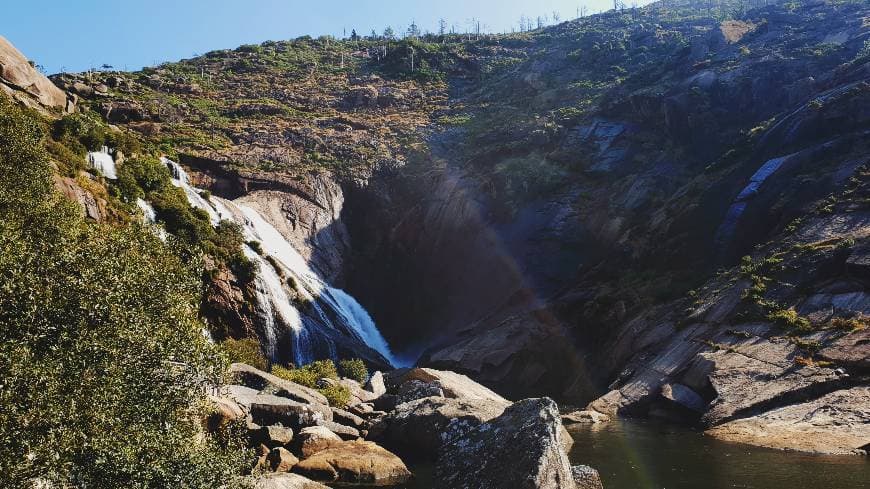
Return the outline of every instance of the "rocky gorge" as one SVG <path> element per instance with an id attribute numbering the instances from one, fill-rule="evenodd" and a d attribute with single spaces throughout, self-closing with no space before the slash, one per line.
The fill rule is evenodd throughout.
<path id="1" fill-rule="evenodd" d="M 260 488 L 372 486 L 459 488 L 543 488 L 602 487 L 596 470 L 570 462 L 570 425 L 592 427 L 626 418 L 654 419 L 690 427 L 719 440 L 782 450 L 841 456 L 865 456 L 870 448 L 870 339 L 868 173 L 870 134 L 870 11 L 865 1 L 705 2 L 674 0 L 604 13 L 512 35 L 345 40 L 301 38 L 219 51 L 133 73 L 109 71 L 41 76 L 10 43 L 0 38 L 0 89 L 50 121 L 85 115 L 105 131 L 106 155 L 122 175 L 144 153 L 158 155 L 206 228 L 195 233 L 220 233 L 225 220 L 240 226 L 239 251 L 256 266 L 253 274 L 235 254 L 228 259 L 218 236 L 207 243 L 200 315 L 206 335 L 218 346 L 254 343 L 255 359 L 237 358 L 219 382 L 211 382 L 201 429 L 218 437 L 232 430 L 254 454 L 245 483 Z M 141 192 L 133 202 L 124 194 L 126 181 L 51 146 L 54 187 L 95 223 L 124 226 L 150 208 L 149 233 L 187 234 L 181 213 L 134 171 Z M 342 374 L 294 381 L 276 374 L 322 360 L 337 361 L 360 358 L 373 374 L 354 380 Z"/>

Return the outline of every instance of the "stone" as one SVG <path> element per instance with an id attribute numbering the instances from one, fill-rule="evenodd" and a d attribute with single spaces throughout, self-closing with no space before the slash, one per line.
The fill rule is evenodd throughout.
<path id="1" fill-rule="evenodd" d="M 354 440 L 360 438 L 360 433 L 357 429 L 334 422 L 325 420 L 318 420 L 313 424 L 326 428 L 334 433 L 344 440 Z"/>
<path id="2" fill-rule="evenodd" d="M 610 417 L 597 411 L 587 410 L 582 410 L 565 414 L 561 416 L 563 425 L 580 424 L 595 424 L 610 422 Z"/>
<path id="3" fill-rule="evenodd" d="M 14 89 L 23 91 L 37 100 L 43 106 L 70 111 L 73 109 L 68 106 L 68 99 L 67 95 L 42 74 L 34 68 L 23 54 L 6 39 L 0 35 L 0 83 L 6 84 Z"/>
<path id="4" fill-rule="evenodd" d="M 373 416 L 374 410 L 374 405 L 371 403 L 359 403 L 348 408 L 348 412 L 363 417 L 369 417 Z"/>
<path id="5" fill-rule="evenodd" d="M 262 426 L 267 426 L 279 424 L 286 426 L 298 431 L 302 428 L 315 425 L 321 421 L 328 421 L 324 416 L 323 412 L 313 409 L 311 405 L 299 403 L 286 398 L 269 395 L 258 395 L 253 398 L 249 407 L 249 412 L 252 420 Z"/>
<path id="6" fill-rule="evenodd" d="M 502 415 L 472 429 L 467 434 L 452 441 L 441 448 L 435 471 L 435 489 L 500 489 L 509 487 L 519 489 L 573 489 L 575 485 L 571 467 L 561 439 L 563 432 L 557 405 L 549 398 L 522 400 L 507 408 Z"/>
<path id="7" fill-rule="evenodd" d="M 836 391 L 811 401 L 780 407 L 755 416 L 734 420 L 707 430 L 706 434 L 723 440 L 779 449 L 795 450 L 814 453 L 839 455 L 865 453 L 870 442 L 870 387 L 863 386 Z"/>
<path id="8" fill-rule="evenodd" d="M 285 473 L 277 473 L 273 474 L 268 474 L 261 476 L 247 478 L 254 489 L 329 489 L 328 487 L 313 481 L 297 474 Z"/>
<path id="9" fill-rule="evenodd" d="M 496 393 L 464 375 L 449 371 L 445 371 L 428 368 L 415 368 L 406 372 L 399 382 L 399 386 L 410 381 L 417 381 L 429 384 L 436 384 L 442 390 L 444 397 L 465 400 L 476 399 L 490 402 L 506 407 L 511 402 Z"/>
<path id="10" fill-rule="evenodd" d="M 424 457 L 435 459 L 441 446 L 465 434 L 471 429 L 500 415 L 505 411 L 503 406 L 478 399 L 463 400 L 438 397 L 428 397 L 398 405 L 395 410 L 377 420 L 370 430 L 369 437 L 404 456 Z"/>
<path id="11" fill-rule="evenodd" d="M 372 442 L 366 441 L 346 441 L 318 452 L 298 463 L 293 470 L 302 475 L 320 481 L 347 484 L 357 484 L 375 486 L 385 486 L 401 484 L 410 480 L 412 474 L 398 457 L 385 449 Z"/>
<path id="12" fill-rule="evenodd" d="M 572 475 L 577 489 L 604 489 L 600 476 L 598 471 L 588 466 L 582 465 L 577 465 L 572 467 Z"/>
<path id="13" fill-rule="evenodd" d="M 360 429 L 365 427 L 367 423 L 364 419 L 357 415 L 347 411 L 338 408 L 332 407 L 331 410 L 333 414 L 333 420 L 338 423 Z"/>
<path id="14" fill-rule="evenodd" d="M 297 446 L 301 454 L 303 459 L 307 458 L 316 453 L 338 444 L 344 440 L 324 426 L 313 426 L 304 428 L 300 431 L 296 438 L 295 446 Z"/>
<path id="15" fill-rule="evenodd" d="M 698 413 L 704 412 L 707 404 L 702 397 L 690 388 L 682 384 L 676 383 L 662 385 L 661 392 L 662 397 L 671 402 L 682 407 Z"/>
<path id="16" fill-rule="evenodd" d="M 369 391 L 378 397 L 386 393 L 387 391 L 384 380 L 383 373 L 380 371 L 375 371 L 370 377 L 365 385 L 365 389 Z"/>
<path id="17" fill-rule="evenodd" d="M 396 399 L 397 405 L 429 397 L 445 397 L 444 392 L 440 385 L 437 381 L 431 383 L 418 380 L 411 380 L 402 384 L 399 389 Z"/>
<path id="18" fill-rule="evenodd" d="M 205 398 L 209 404 L 211 411 L 205 420 L 206 429 L 212 432 L 217 431 L 231 423 L 237 420 L 245 418 L 245 413 L 241 406 L 233 400 L 216 396 L 210 395 Z"/>
<path id="19" fill-rule="evenodd" d="M 267 456 L 266 461 L 270 469 L 274 472 L 289 472 L 300 460 L 286 449 L 282 447 L 278 447 L 272 449 Z"/>
<path id="20" fill-rule="evenodd" d="M 281 447 L 287 447 L 293 440 L 294 434 L 292 429 L 278 425 L 271 426 L 256 426 L 249 434 L 249 438 L 252 444 L 262 444 L 270 448 Z"/>

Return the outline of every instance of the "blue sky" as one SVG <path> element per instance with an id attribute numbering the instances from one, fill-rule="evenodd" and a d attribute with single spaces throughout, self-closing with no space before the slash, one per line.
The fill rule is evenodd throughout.
<path id="1" fill-rule="evenodd" d="M 181 59 L 216 49 L 233 48 L 242 44 L 294 38 L 303 35 L 331 34 L 340 36 L 354 28 L 361 34 L 390 27 L 402 32 L 413 19 L 424 30 L 436 31 L 440 17 L 464 31 L 472 18 L 480 19 L 489 31 L 505 31 L 517 26 L 520 16 L 552 15 L 553 10 L 559 12 L 562 20 L 575 17 L 578 6 L 587 5 L 589 13 L 611 8 L 613 0 L 440 0 L 428 1 L 398 0 L 305 0 L 49 0 L 35 3 L 18 1 L 4 2 L 0 33 L 50 73 L 62 71 L 82 71 L 105 63 L 120 69 L 134 70 L 161 62 Z"/>

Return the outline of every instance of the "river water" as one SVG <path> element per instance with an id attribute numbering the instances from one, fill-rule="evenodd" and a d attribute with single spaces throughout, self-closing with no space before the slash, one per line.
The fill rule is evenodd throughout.
<path id="1" fill-rule="evenodd" d="M 823 456 L 773 450 L 719 441 L 689 429 L 645 421 L 624 420 L 597 426 L 575 425 L 567 427 L 576 442 L 570 454 L 571 464 L 586 464 L 599 470 L 605 489 L 799 489 L 870 489 L 870 458 L 858 456 Z"/>

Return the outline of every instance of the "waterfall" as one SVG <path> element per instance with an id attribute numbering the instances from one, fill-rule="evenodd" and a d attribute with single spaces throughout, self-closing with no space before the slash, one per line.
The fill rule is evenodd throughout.
<path id="1" fill-rule="evenodd" d="M 153 207 L 148 202 L 138 197 L 136 203 L 138 208 L 142 211 L 144 220 L 148 224 L 154 224 L 156 221 L 156 213 Z"/>
<path id="2" fill-rule="evenodd" d="M 190 204 L 207 212 L 213 225 L 217 225 L 223 220 L 230 220 L 240 225 L 248 242 L 257 241 L 262 249 L 263 257 L 250 246 L 243 247 L 245 255 L 260 266 L 255 282 L 260 317 L 263 325 L 264 344 L 267 354 L 274 360 L 278 351 L 279 333 L 282 326 L 289 331 L 292 340 L 293 362 L 297 365 L 305 365 L 320 357 L 328 356 L 335 359 L 337 355 L 334 337 L 338 334 L 355 339 L 377 352 L 391 364 L 396 364 L 388 345 L 367 311 L 352 297 L 342 290 L 332 287 L 310 267 L 304 258 L 287 239 L 256 210 L 243 204 L 216 197 L 205 199 L 197 189 L 190 185 L 188 174 L 176 163 L 164 157 L 163 161 L 171 171 L 173 184 L 184 190 Z M 291 288 L 294 292 L 294 298 L 287 293 Z"/>
<path id="3" fill-rule="evenodd" d="M 93 169 L 99 170 L 104 177 L 110 179 L 117 179 L 117 175 L 115 162 L 109 151 L 109 147 L 103 146 L 100 152 L 89 152 L 87 155 L 87 159 L 89 166 Z"/>
<path id="4" fill-rule="evenodd" d="M 167 158 L 164 157 L 160 159 L 169 169 L 172 175 L 171 181 L 173 185 L 182 189 L 185 193 L 188 201 L 192 206 L 203 210 L 209 215 L 212 225 L 216 226 L 221 221 L 221 217 L 213 205 L 200 194 L 200 192 L 190 185 L 189 176 L 181 166 Z"/>

